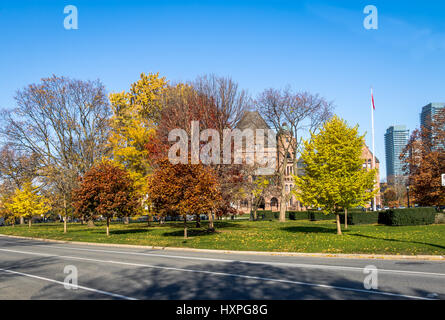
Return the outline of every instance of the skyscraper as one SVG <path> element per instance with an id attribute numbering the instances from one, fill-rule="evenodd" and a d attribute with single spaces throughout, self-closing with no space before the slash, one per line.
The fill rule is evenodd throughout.
<path id="1" fill-rule="evenodd" d="M 430 132 L 431 128 L 431 123 L 434 118 L 434 117 L 439 111 L 441 109 L 445 108 L 445 103 L 429 103 L 429 104 L 423 107 L 420 116 L 421 129 L 425 128 L 429 134 L 428 134 L 430 141 L 431 142 L 432 137 Z"/>
<path id="2" fill-rule="evenodd" d="M 388 181 L 393 178 L 403 176 L 403 164 L 399 157 L 407 143 L 408 142 L 409 132 L 405 125 L 396 125 L 388 128 L 385 134 L 385 145 L 386 167 L 387 177 Z"/>

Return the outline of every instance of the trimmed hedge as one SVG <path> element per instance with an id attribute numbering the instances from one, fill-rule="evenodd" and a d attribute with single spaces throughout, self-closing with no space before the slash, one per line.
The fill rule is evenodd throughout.
<path id="1" fill-rule="evenodd" d="M 289 219 L 290 220 L 307 220 L 309 219 L 308 212 L 306 211 L 288 211 Z"/>
<path id="2" fill-rule="evenodd" d="M 326 214 L 321 211 L 317 211 L 311 210 L 309 211 L 308 212 L 308 219 L 312 221 L 331 220 L 335 220 L 336 218 L 335 214 Z"/>
<path id="3" fill-rule="evenodd" d="M 423 225 L 434 224 L 435 220 L 436 213 L 436 209 L 432 207 L 426 208 L 416 208 L 396 209 L 392 209 L 382 212 L 380 212 L 378 220 L 379 223 L 391 226 L 404 226 Z"/>
<path id="4" fill-rule="evenodd" d="M 379 221 L 379 212 L 370 211 L 366 212 L 361 210 L 353 210 L 349 211 L 348 209 L 347 217 L 347 221 L 349 225 L 370 224 L 377 224 Z M 341 215 L 340 213 L 340 221 L 343 225 L 345 221 L 345 216 L 343 212 Z"/>

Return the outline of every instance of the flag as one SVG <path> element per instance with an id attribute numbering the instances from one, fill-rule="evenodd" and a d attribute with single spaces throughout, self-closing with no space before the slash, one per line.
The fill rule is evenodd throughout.
<path id="1" fill-rule="evenodd" d="M 371 90 L 372 104 L 373 109 L 375 110 L 375 107 L 373 95 L 373 91 Z"/>

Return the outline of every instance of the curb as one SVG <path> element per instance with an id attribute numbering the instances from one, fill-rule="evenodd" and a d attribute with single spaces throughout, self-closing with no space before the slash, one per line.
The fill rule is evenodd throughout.
<path id="1" fill-rule="evenodd" d="M 338 254 L 316 253 L 283 252 L 253 251 L 242 251 L 218 249 L 201 249 L 177 247 L 167 247 L 136 245 L 122 244 L 100 243 L 85 242 L 48 239 L 9 235 L 0 234 L 0 237 L 23 239 L 57 243 L 72 244 L 92 246 L 99 246 L 123 248 L 131 248 L 173 251 L 195 252 L 202 253 L 234 254 L 262 255 L 263 256 L 280 256 L 303 257 L 330 258 L 353 259 L 396 260 L 410 260 L 445 261 L 445 256 L 437 255 L 395 255 L 373 254 Z"/>

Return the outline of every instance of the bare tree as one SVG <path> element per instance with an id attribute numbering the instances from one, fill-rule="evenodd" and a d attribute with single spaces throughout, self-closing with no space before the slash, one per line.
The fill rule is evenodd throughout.
<path id="1" fill-rule="evenodd" d="M 217 129 L 221 130 L 225 128 L 233 128 L 236 123 L 240 120 L 246 110 L 250 108 L 252 104 L 252 100 L 247 92 L 243 89 L 239 89 L 238 84 L 229 77 L 219 77 L 213 74 L 201 76 L 191 83 L 192 87 L 199 93 L 208 97 L 216 107 L 218 111 L 217 122 Z"/>
<path id="2" fill-rule="evenodd" d="M 283 90 L 271 89 L 267 89 L 257 96 L 256 107 L 270 127 L 276 131 L 277 135 L 277 147 L 278 151 L 277 172 L 281 193 L 281 200 L 279 221 L 284 223 L 287 203 L 290 197 L 291 193 L 286 191 L 286 182 L 287 168 L 291 163 L 294 174 L 298 174 L 298 163 L 299 155 L 302 150 L 302 139 L 311 135 L 327 120 L 332 116 L 333 104 L 321 97 L 307 92 L 293 92 L 289 87 Z"/>
<path id="3" fill-rule="evenodd" d="M 16 108 L 2 112 L 6 125 L 0 132 L 12 148 L 18 151 L 36 155 L 38 162 L 38 174 L 41 178 L 43 183 L 57 191 L 63 207 L 64 215 L 64 229 L 66 233 L 66 224 L 68 209 L 73 188 L 77 185 L 77 179 L 107 153 L 107 142 L 109 127 L 110 108 L 104 87 L 100 81 L 85 81 L 75 80 L 63 77 L 53 76 L 49 78 L 42 79 L 40 83 L 30 85 L 18 91 L 15 97 Z"/>

